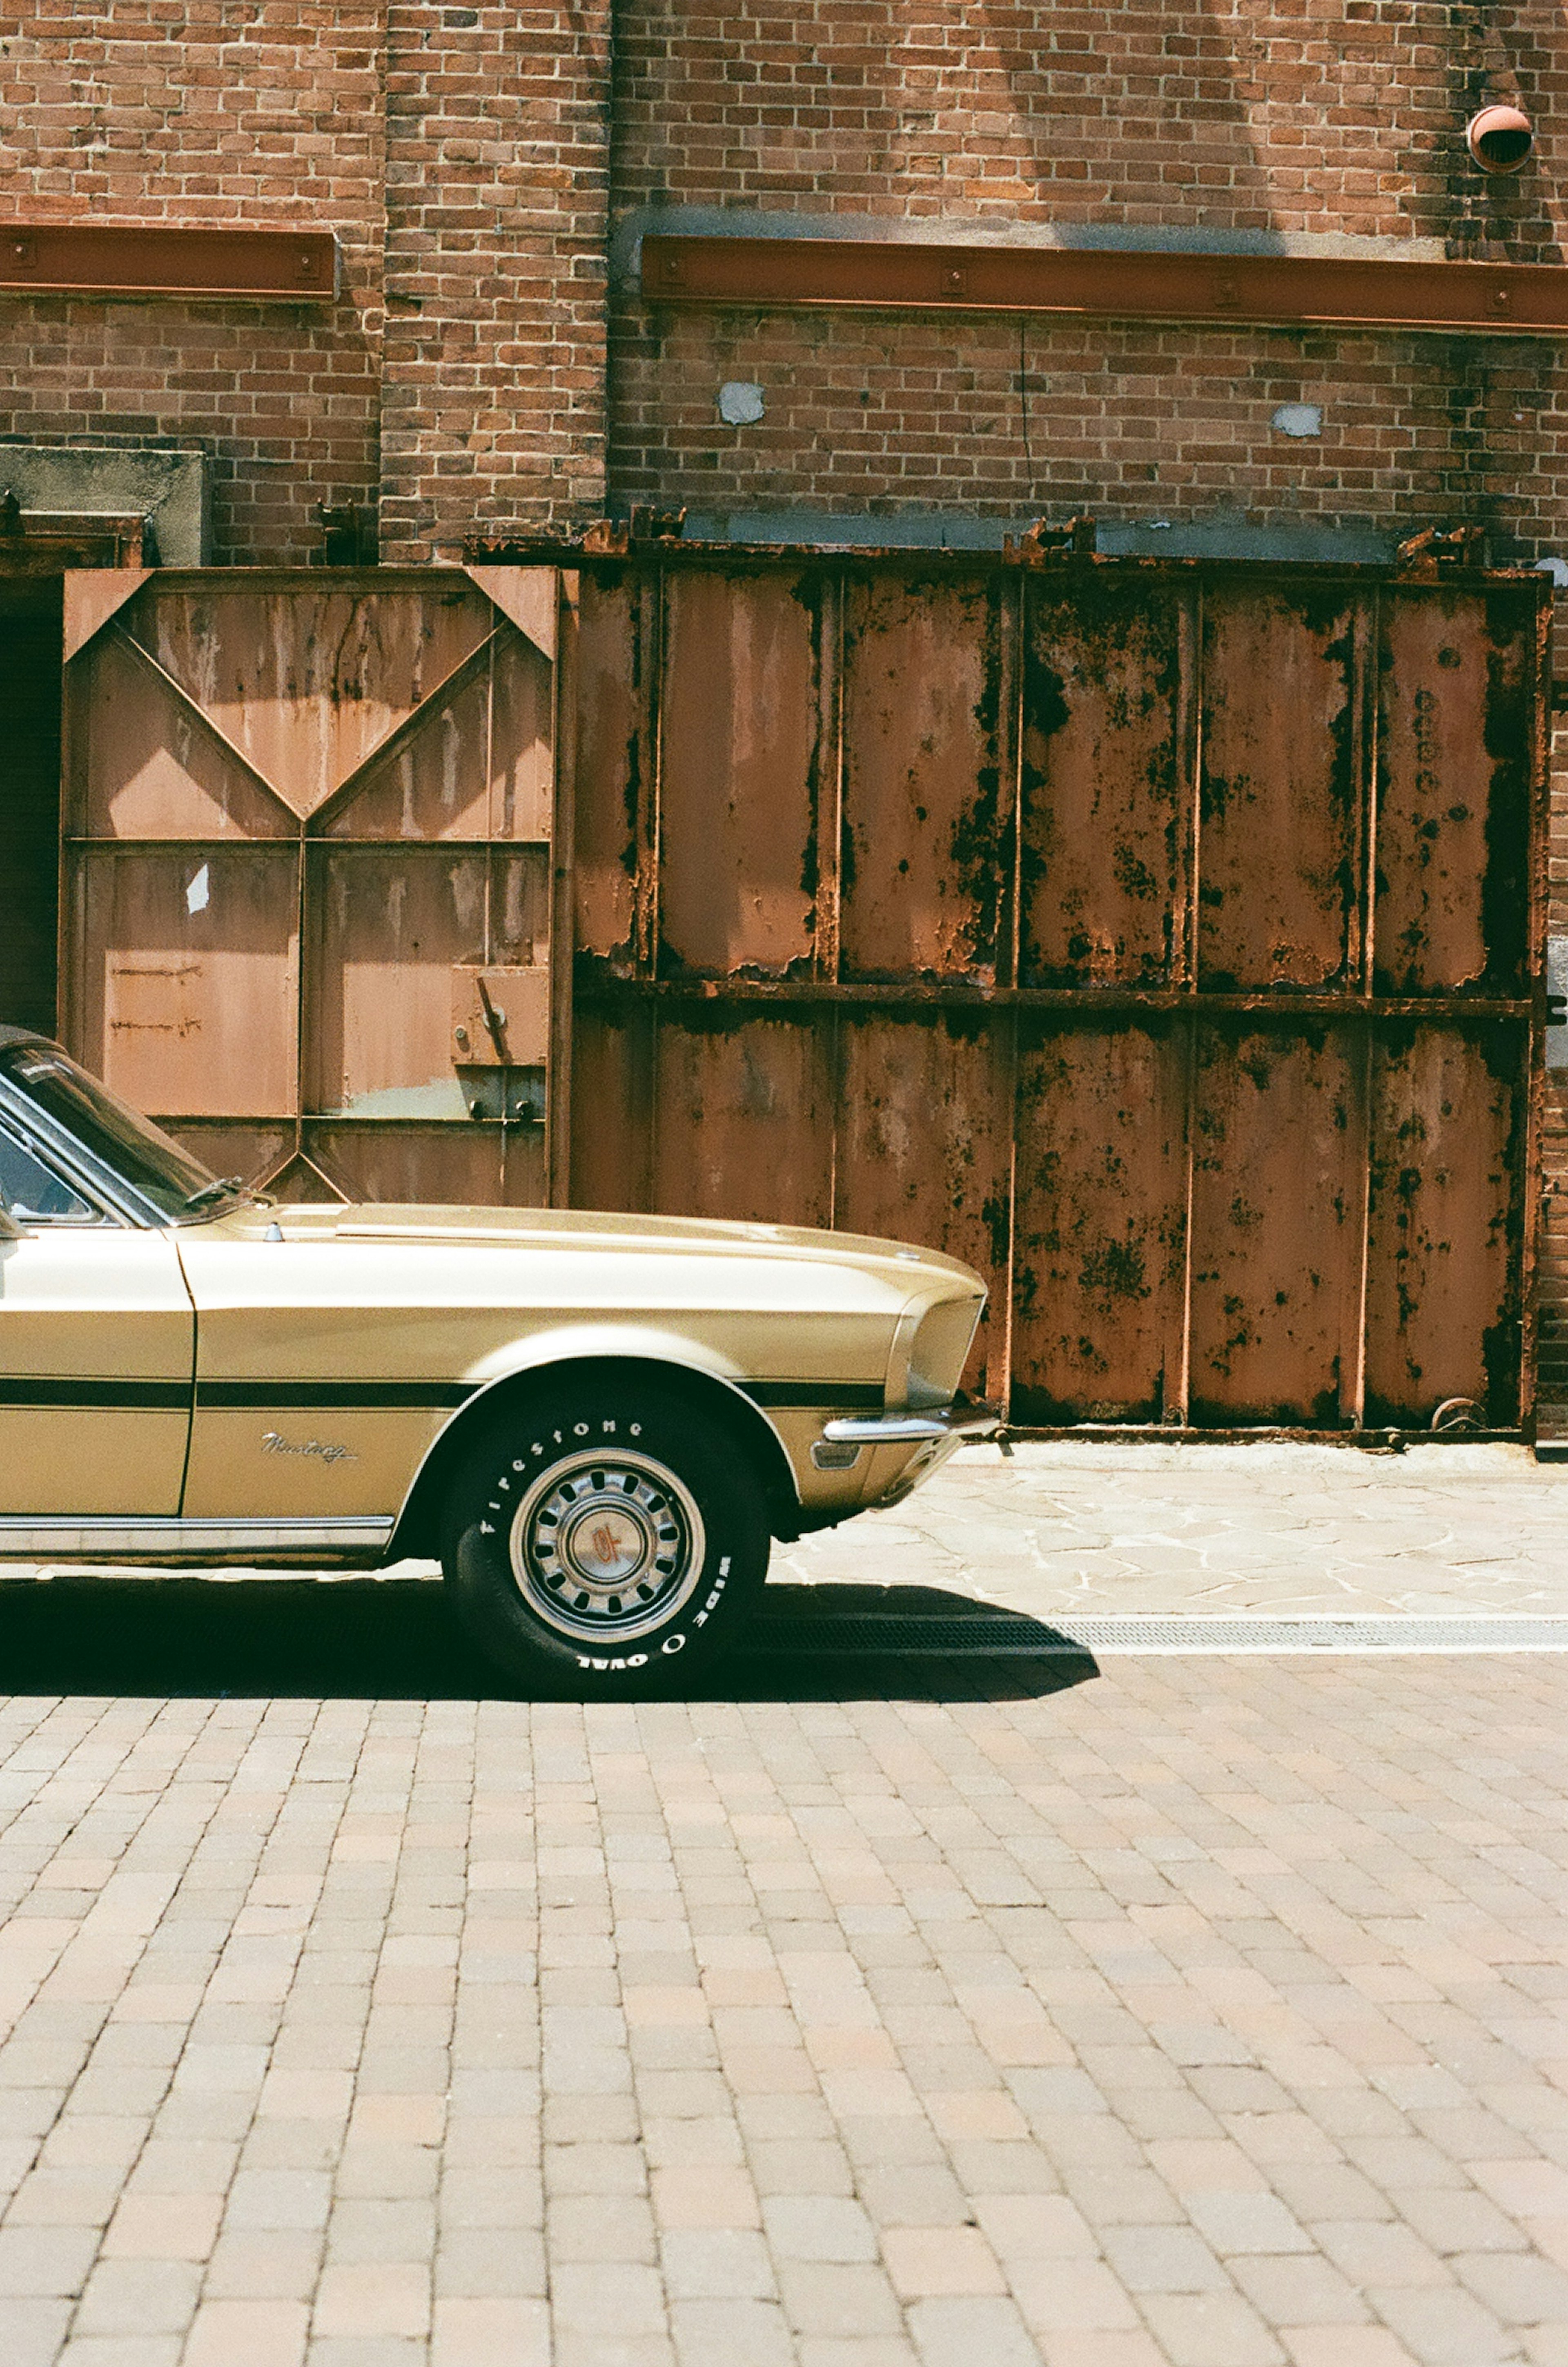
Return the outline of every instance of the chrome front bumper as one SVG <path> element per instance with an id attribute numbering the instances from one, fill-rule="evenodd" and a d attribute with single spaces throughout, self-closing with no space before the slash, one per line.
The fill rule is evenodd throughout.
<path id="1" fill-rule="evenodd" d="M 1001 1417 L 998 1408 L 961 1398 L 948 1406 L 927 1410 L 909 1410 L 833 1418 L 823 1425 L 822 1438 L 834 1444 L 875 1444 L 963 1439 L 988 1435 L 1000 1426 Z"/>

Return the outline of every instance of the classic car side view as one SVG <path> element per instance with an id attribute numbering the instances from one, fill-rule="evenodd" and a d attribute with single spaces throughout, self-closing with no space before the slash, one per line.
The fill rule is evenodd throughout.
<path id="1" fill-rule="evenodd" d="M 488 1206 L 276 1206 L 208 1170 L 44 1037 L 0 1027 L 0 1557 L 66 1561 L 374 1567 L 406 1557 L 439 1558 L 459 1617 L 492 1661 L 516 1679 L 547 1665 L 612 1689 L 681 1653 L 707 1658 L 736 1638 L 766 1574 L 771 1544 L 897 1501 L 995 1415 L 956 1395 L 985 1293 L 979 1276 L 952 1258 L 890 1241 L 770 1225 Z"/>

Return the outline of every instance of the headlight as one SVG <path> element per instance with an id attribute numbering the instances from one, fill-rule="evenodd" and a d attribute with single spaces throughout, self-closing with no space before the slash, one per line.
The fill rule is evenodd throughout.
<path id="1" fill-rule="evenodd" d="M 964 1298 L 943 1301 L 930 1308 L 920 1321 L 910 1348 L 907 1401 L 911 1410 L 946 1404 L 954 1397 L 984 1303 L 983 1299 Z"/>

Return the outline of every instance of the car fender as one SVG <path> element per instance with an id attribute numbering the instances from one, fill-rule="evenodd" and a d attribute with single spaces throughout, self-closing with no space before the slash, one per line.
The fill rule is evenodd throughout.
<path id="1" fill-rule="evenodd" d="M 561 1324 L 502 1345 L 475 1362 L 462 1376 L 473 1389 L 430 1442 L 406 1490 L 393 1532 L 391 1557 L 418 1549 L 404 1542 L 407 1531 L 422 1518 L 423 1494 L 428 1476 L 450 1453 L 454 1430 L 469 1428 L 482 1414 L 486 1402 L 513 1381 L 562 1365 L 585 1362 L 664 1364 L 721 1387 L 738 1401 L 750 1425 L 760 1424 L 772 1437 L 798 1508 L 799 1488 L 792 1458 L 775 1421 L 748 1394 L 734 1365 L 702 1343 L 678 1333 L 660 1331 L 641 1324 L 597 1322 Z"/>

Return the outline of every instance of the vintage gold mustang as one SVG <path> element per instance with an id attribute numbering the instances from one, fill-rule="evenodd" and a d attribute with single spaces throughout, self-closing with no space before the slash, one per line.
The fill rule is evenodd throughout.
<path id="1" fill-rule="evenodd" d="M 736 1637 L 766 1573 L 771 1543 L 897 1500 L 993 1416 L 955 1395 L 985 1290 L 958 1261 L 889 1241 L 769 1225 L 491 1207 L 274 1206 L 201 1164 L 43 1037 L 0 1027 L 0 1556 L 32 1559 L 374 1567 L 406 1556 L 439 1557 L 459 1616 L 491 1659 L 516 1678 L 550 1664 L 612 1690 L 682 1653 L 706 1658 Z"/>

